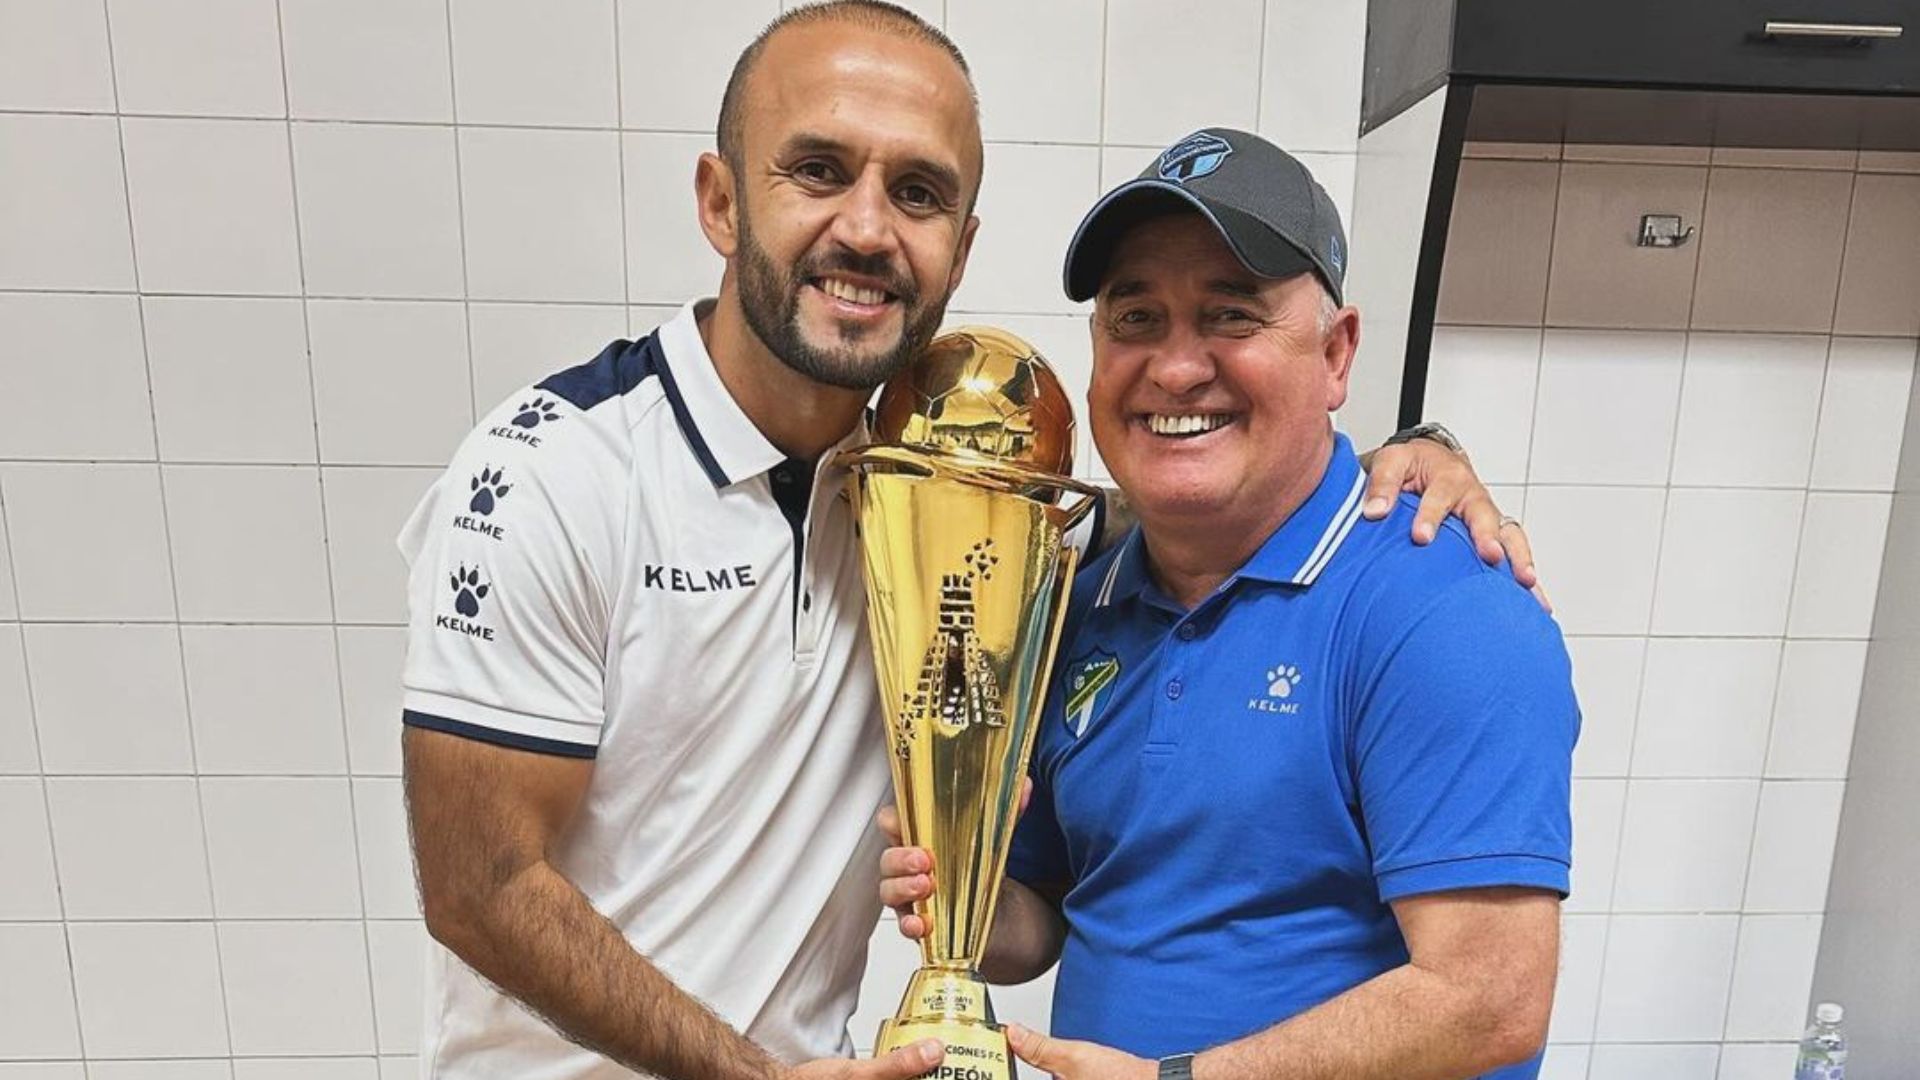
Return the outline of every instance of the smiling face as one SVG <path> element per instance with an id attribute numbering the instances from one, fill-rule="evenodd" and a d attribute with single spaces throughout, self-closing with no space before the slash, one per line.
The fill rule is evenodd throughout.
<path id="1" fill-rule="evenodd" d="M 1149 527 L 1252 530 L 1246 541 L 1256 545 L 1314 489 L 1331 450 L 1330 412 L 1343 404 L 1359 319 L 1353 308 L 1334 310 L 1317 278 L 1305 273 L 1281 279 L 1258 278 L 1237 259 L 1211 224 L 1196 212 L 1179 211 L 1145 221 L 1131 229 L 1115 247 L 1093 312 L 1093 370 L 1088 399 L 1091 434 L 1112 475 Z"/>
<path id="2" fill-rule="evenodd" d="M 970 215 L 983 164 L 977 118 L 967 77 L 940 47 L 870 27 L 830 21 L 786 28 L 771 37 L 746 85 L 740 161 L 732 163 L 736 221 L 730 250 L 723 249 L 747 324 L 770 352 L 796 371 L 831 386 L 870 389 L 900 369 L 934 334 L 961 276 L 977 220 Z"/>

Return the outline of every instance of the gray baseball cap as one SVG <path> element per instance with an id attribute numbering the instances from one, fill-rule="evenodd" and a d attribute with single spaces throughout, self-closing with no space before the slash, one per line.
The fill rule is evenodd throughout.
<path id="1" fill-rule="evenodd" d="M 1096 295 L 1117 241 L 1135 224 L 1172 206 L 1196 209 L 1211 222 L 1244 266 L 1260 277 L 1279 278 L 1309 271 L 1316 273 L 1337 303 L 1342 303 L 1347 243 L 1337 210 L 1326 192 L 1298 160 L 1259 136 L 1228 128 L 1205 128 L 1167 147 L 1139 176 L 1116 187 L 1101 198 L 1082 220 L 1069 246 L 1063 273 L 1068 298 L 1083 301 Z"/>

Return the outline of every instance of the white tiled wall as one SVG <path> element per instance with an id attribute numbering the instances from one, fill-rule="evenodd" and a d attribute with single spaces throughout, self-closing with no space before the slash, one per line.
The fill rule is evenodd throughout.
<path id="1" fill-rule="evenodd" d="M 1449 246 L 1426 412 L 1461 433 L 1483 472 L 1526 519 L 1573 658 L 1586 723 L 1575 763 L 1575 871 L 1546 1077 L 1742 1080 L 1787 1076 L 1806 1015 L 1920 327 L 1920 177 L 1904 159 L 1670 148 L 1470 146 Z M 1632 245 L 1642 213 L 1680 213 L 1697 231 L 1691 245 L 1665 251 Z"/>
<path id="2" fill-rule="evenodd" d="M 733 58 L 781 0 L 552 0 L 6 0 L 0 4 L 0 401 L 0 731 L 0 1080 L 388 1080 L 409 1074 L 418 1039 L 422 941 L 400 806 L 397 701 L 404 601 L 394 533 L 479 410 L 716 288 L 720 267 L 696 229 L 690 183 Z M 1223 1 L 1203 20 L 1156 0 L 920 0 L 911 6 L 951 30 L 977 70 L 988 145 L 981 234 L 954 320 L 999 322 L 1041 344 L 1077 393 L 1089 375 L 1084 309 L 1061 299 L 1057 267 L 1070 229 L 1101 189 L 1140 170 L 1160 144 L 1204 123 L 1254 127 L 1301 153 L 1343 208 L 1351 204 L 1365 5 L 1287 0 Z M 896 1002 L 915 953 L 883 922 L 855 1036 L 863 1044 Z M 1879 407 L 1898 359 L 1874 354 L 1846 392 L 1860 409 Z M 1045 982 L 996 995 L 1002 1015 L 1044 1025 L 1048 991 Z M 1845 681 L 1848 657 L 1806 655 L 1808 671 Z M 1784 759 L 1814 737 L 1803 729 L 1775 740 Z M 1844 453 L 1818 466 L 1838 477 L 1861 466 Z"/>

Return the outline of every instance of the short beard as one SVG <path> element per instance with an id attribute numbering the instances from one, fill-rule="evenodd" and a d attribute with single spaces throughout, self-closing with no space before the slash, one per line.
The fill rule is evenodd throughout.
<path id="1" fill-rule="evenodd" d="M 921 305 L 919 292 L 908 277 L 897 272 L 886 256 L 864 257 L 845 252 L 799 261 L 791 275 L 783 275 L 754 236 L 744 212 L 739 221 L 738 273 L 740 301 L 748 326 L 768 350 L 791 369 L 816 382 L 845 389 L 871 390 L 902 370 L 931 341 L 944 316 L 944 302 Z M 863 354 L 858 348 L 859 331 L 840 326 L 841 347 L 820 348 L 804 339 L 798 320 L 799 293 L 806 281 L 836 270 L 882 279 L 904 310 L 904 326 L 896 345 L 877 354 Z"/>

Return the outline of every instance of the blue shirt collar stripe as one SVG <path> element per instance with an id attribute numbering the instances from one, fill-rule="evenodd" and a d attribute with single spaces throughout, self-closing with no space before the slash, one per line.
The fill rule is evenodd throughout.
<path id="1" fill-rule="evenodd" d="M 1342 544 L 1358 518 L 1366 483 L 1365 473 L 1356 473 L 1347 497 L 1337 517 L 1329 523 L 1314 551 L 1291 580 L 1296 584 L 1311 584 Z"/>
<path id="2" fill-rule="evenodd" d="M 1096 606 L 1104 607 L 1109 603 L 1119 572 L 1125 562 L 1124 553 L 1125 548 L 1134 544 L 1137 529 L 1130 532 L 1122 541 L 1122 549 L 1110 564 L 1096 598 Z"/>

